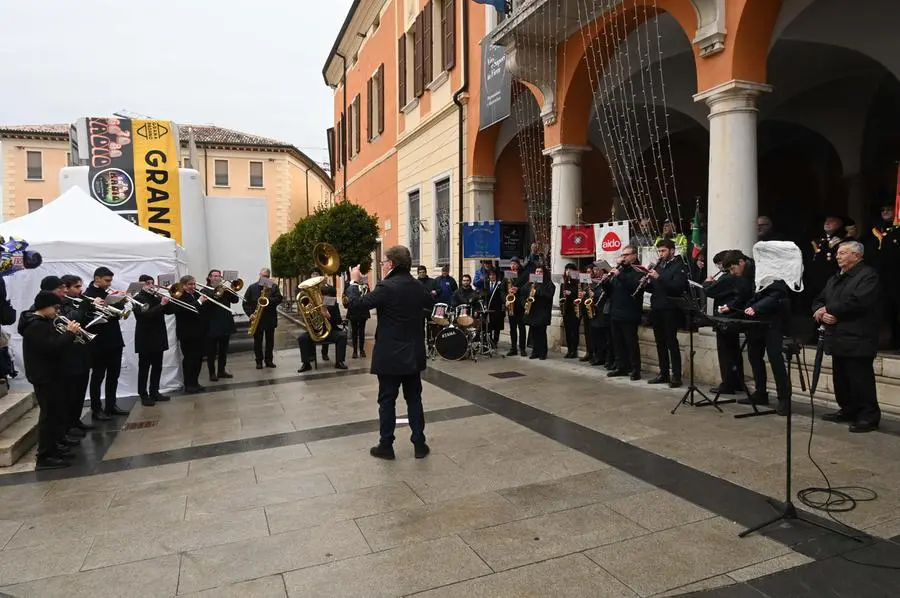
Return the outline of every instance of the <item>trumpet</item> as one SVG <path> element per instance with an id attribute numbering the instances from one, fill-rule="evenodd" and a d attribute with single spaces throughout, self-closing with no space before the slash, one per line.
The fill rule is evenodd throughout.
<path id="1" fill-rule="evenodd" d="M 86 345 L 94 339 L 97 335 L 86 331 L 86 330 L 79 328 L 77 332 L 75 332 L 75 342 Z M 72 321 L 64 316 L 57 316 L 53 322 L 56 329 L 61 335 L 67 332 L 67 327 Z"/>
<path id="2" fill-rule="evenodd" d="M 531 309 L 535 299 L 536 291 L 536 285 L 532 281 L 531 286 L 529 291 L 528 296 L 525 301 L 524 312 L 526 316 L 530 314 Z"/>
<path id="3" fill-rule="evenodd" d="M 156 285 L 154 285 L 146 290 L 151 293 L 159 297 L 166 297 L 175 305 L 192 312 L 199 313 L 196 307 L 171 295 L 168 289 Z"/>
<path id="4" fill-rule="evenodd" d="M 97 304 L 93 303 L 92 298 L 83 296 L 81 297 L 72 297 L 71 299 L 75 304 L 80 306 L 84 300 L 88 302 L 90 308 L 99 313 L 106 318 L 112 318 L 127 319 L 131 312 L 131 309 L 122 309 L 109 305 Z M 92 324 L 99 322 L 94 321 Z"/>
<path id="5" fill-rule="evenodd" d="M 227 292 L 240 299 L 238 292 L 243 288 L 244 284 L 243 279 L 238 278 L 233 281 L 224 281 L 214 288 L 203 285 L 198 283 L 196 286 L 214 291 L 214 298 L 221 299 Z"/>

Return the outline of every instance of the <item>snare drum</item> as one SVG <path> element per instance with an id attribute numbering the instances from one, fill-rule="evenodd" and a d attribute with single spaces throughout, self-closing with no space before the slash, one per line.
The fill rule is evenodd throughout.
<path id="1" fill-rule="evenodd" d="M 446 360 L 461 360 L 468 354 L 469 348 L 469 338 L 465 331 L 454 326 L 450 326 L 441 330 L 435 341 L 435 347 L 439 355 Z"/>
<path id="2" fill-rule="evenodd" d="M 442 326 L 447 326 L 451 323 L 448 317 L 448 305 L 445 303 L 438 303 L 434 305 L 431 317 L 431 321 Z"/>
<path id="3" fill-rule="evenodd" d="M 462 328 L 468 328 L 474 325 L 475 320 L 472 314 L 472 306 L 467 304 L 457 306 L 456 311 L 456 323 Z"/>

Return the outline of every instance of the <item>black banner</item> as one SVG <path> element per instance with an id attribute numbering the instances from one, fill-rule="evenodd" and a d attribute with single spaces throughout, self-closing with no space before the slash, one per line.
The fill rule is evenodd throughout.
<path id="1" fill-rule="evenodd" d="M 500 259 L 509 259 L 516 257 L 523 259 L 527 257 L 526 248 L 526 242 L 527 224 L 521 223 L 516 224 L 510 223 L 501 223 L 500 231 Z"/>
<path id="2" fill-rule="evenodd" d="M 134 152 L 132 136 L 132 124 L 130 119 L 108 118 L 87 118 L 87 133 L 89 157 L 89 176 L 88 180 L 91 196 L 105 206 L 122 216 L 136 223 L 138 206 L 135 194 L 134 169 Z"/>
<path id="3" fill-rule="evenodd" d="M 482 130 L 508 117 L 511 112 L 511 76 L 506 67 L 506 49 L 502 46 L 489 45 L 485 39 L 482 43 L 482 69 L 480 97 L 480 129 Z"/>

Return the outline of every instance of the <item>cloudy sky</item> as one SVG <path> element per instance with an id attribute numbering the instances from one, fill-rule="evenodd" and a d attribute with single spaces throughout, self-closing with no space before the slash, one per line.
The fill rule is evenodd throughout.
<path id="1" fill-rule="evenodd" d="M 332 90 L 326 86 L 320 73 L 352 0 L 158 0 L 144 3 L 131 0 L 19 1 L 0 0 L 0 124 L 69 123 L 82 116 L 103 116 L 122 110 L 181 123 L 214 124 L 293 143 L 319 162 L 327 161 L 325 130 L 332 121 Z"/>

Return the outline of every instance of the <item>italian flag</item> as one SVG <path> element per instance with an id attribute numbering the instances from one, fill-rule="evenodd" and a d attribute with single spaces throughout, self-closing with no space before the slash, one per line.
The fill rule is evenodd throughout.
<path id="1" fill-rule="evenodd" d="M 691 241 L 692 247 L 691 254 L 693 259 L 696 259 L 700 253 L 702 249 L 701 245 L 702 241 L 700 223 L 699 200 L 695 203 L 695 212 L 692 224 L 692 236 Z"/>

